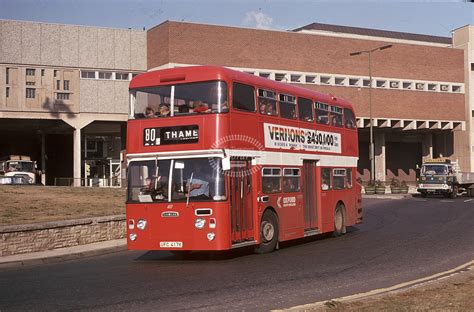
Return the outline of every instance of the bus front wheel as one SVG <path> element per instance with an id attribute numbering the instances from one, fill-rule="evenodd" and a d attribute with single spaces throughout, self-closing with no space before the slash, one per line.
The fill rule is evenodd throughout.
<path id="1" fill-rule="evenodd" d="M 278 240 L 279 234 L 278 221 L 277 217 L 273 211 L 267 210 L 264 214 L 260 226 L 260 238 L 261 242 L 259 246 L 256 248 L 256 252 L 260 254 L 272 252 L 276 247 Z"/>
<path id="2" fill-rule="evenodd" d="M 344 206 L 342 203 L 338 203 L 335 209 L 334 216 L 334 231 L 333 235 L 336 237 L 340 236 L 346 233 L 346 228 L 344 214 Z"/>

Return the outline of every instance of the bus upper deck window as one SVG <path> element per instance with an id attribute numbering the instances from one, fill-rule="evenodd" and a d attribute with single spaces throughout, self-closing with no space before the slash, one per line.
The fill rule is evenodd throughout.
<path id="1" fill-rule="evenodd" d="M 232 103 L 234 109 L 250 112 L 255 112 L 255 92 L 252 86 L 239 83 L 233 83 L 233 95 L 232 99 L 233 105 Z"/>
<path id="2" fill-rule="evenodd" d="M 190 83 L 184 84 L 179 84 L 175 86 L 174 111 L 174 115 L 213 113 L 223 113 L 228 112 L 227 89 L 226 83 L 222 81 L 207 81 L 205 82 Z"/>
<path id="3" fill-rule="evenodd" d="M 280 94 L 279 99 L 280 97 L 280 113 L 281 117 L 289 119 L 296 119 L 296 101 L 295 97 L 290 95 Z"/>
<path id="4" fill-rule="evenodd" d="M 311 122 L 314 120 L 313 117 L 313 104 L 312 100 L 307 99 L 303 98 L 298 98 L 298 111 L 299 119 L 305 121 Z"/>
<path id="5" fill-rule="evenodd" d="M 342 121 L 342 108 L 335 106 L 331 106 L 330 109 L 330 124 L 333 126 L 337 127 L 341 127 L 343 126 Z"/>
<path id="6" fill-rule="evenodd" d="M 259 110 L 260 114 L 274 116 L 278 116 L 276 93 L 272 91 L 260 89 L 258 91 Z"/>
<path id="7" fill-rule="evenodd" d="M 330 121 L 329 120 L 329 105 L 324 103 L 318 102 L 316 102 L 315 112 L 316 114 L 316 120 L 318 124 L 329 125 Z"/>
<path id="8" fill-rule="evenodd" d="M 355 116 L 352 110 L 347 108 L 345 108 L 344 111 L 344 123 L 345 127 L 351 129 L 355 129 L 356 127 L 356 121 Z"/>

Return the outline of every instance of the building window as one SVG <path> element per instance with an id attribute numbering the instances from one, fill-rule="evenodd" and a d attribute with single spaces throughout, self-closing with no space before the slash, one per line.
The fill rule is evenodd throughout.
<path id="1" fill-rule="evenodd" d="M 116 80 L 128 80 L 129 78 L 129 74 L 127 73 L 116 73 L 115 76 Z"/>
<path id="2" fill-rule="evenodd" d="M 112 79 L 112 73 L 110 72 L 99 72 L 99 79 Z"/>
<path id="3" fill-rule="evenodd" d="M 81 78 L 88 79 L 95 79 L 95 72 L 93 71 L 81 71 Z"/>
<path id="4" fill-rule="evenodd" d="M 9 97 L 10 89 L 9 87 L 6 87 L 6 98 L 8 98 Z"/>
<path id="5" fill-rule="evenodd" d="M 54 70 L 54 72 L 53 76 L 56 77 L 57 77 L 58 70 Z"/>
<path id="6" fill-rule="evenodd" d="M 57 93 L 56 95 L 56 99 L 61 100 L 69 100 L 69 98 L 70 94 L 68 93 Z"/>
<path id="7" fill-rule="evenodd" d="M 34 86 L 35 84 L 35 82 L 28 81 L 27 80 L 26 85 L 30 86 Z"/>
<path id="8" fill-rule="evenodd" d="M 31 99 L 35 98 L 35 93 L 36 89 L 32 88 L 26 88 L 26 98 L 30 98 Z"/>
<path id="9" fill-rule="evenodd" d="M 41 69 L 41 76 L 44 76 L 45 74 L 45 69 Z"/>
<path id="10" fill-rule="evenodd" d="M 61 81 L 60 80 L 56 80 L 56 89 L 59 90 L 60 89 L 60 85 Z"/>
<path id="11" fill-rule="evenodd" d="M 63 87 L 63 90 L 69 90 L 69 80 L 64 80 L 63 85 L 64 89 Z"/>
<path id="12" fill-rule="evenodd" d="M 6 68 L 6 84 L 9 84 L 9 74 L 10 68 Z"/>
<path id="13" fill-rule="evenodd" d="M 27 68 L 26 71 L 26 75 L 29 76 L 35 76 L 35 69 L 33 69 Z"/>

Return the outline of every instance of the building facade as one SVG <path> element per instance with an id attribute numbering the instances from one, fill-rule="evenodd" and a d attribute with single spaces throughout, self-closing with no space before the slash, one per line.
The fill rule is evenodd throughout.
<path id="1" fill-rule="evenodd" d="M 146 70 L 146 32 L 144 31 L 0 20 L 0 133 L 0 157 L 15 154 L 26 155 L 37 161 L 43 173 L 43 182 L 49 185 L 62 184 L 88 185 L 94 177 L 96 183 L 105 184 L 117 183 L 117 175 L 120 171 L 120 152 L 125 149 L 125 135 L 128 112 L 128 85 L 132 76 Z"/>
<path id="2" fill-rule="evenodd" d="M 473 93 L 473 27 L 468 26 L 455 30 L 452 38 L 430 36 L 320 24 L 311 24 L 292 31 L 275 31 L 167 21 L 147 31 L 0 20 L 0 157 L 12 154 L 27 155 L 38 162 L 46 184 L 53 185 L 68 177 L 67 184 L 88 185 L 98 178 L 100 184 L 111 185 L 116 175 L 121 152 L 125 147 L 126 122 L 128 115 L 128 83 L 134 75 L 147 70 L 193 65 L 219 65 L 345 98 L 353 103 L 356 111 L 360 137 L 359 176 L 368 181 L 370 175 L 369 144 L 370 110 L 374 133 L 375 175 L 378 180 L 389 181 L 393 176 L 408 181 L 415 181 L 417 165 L 421 164 L 422 158 L 443 156 L 458 160 L 463 171 L 474 171 L 472 126 L 474 103 L 469 99 Z M 387 45 L 392 47 L 371 53 L 371 64 L 366 53 L 350 56 L 355 52 L 369 50 Z"/>
<path id="3" fill-rule="evenodd" d="M 416 180 L 416 165 L 420 165 L 423 157 L 448 157 L 459 160 L 462 168 L 470 167 L 470 153 L 465 149 L 466 137 L 464 66 L 464 51 L 452 48 L 451 38 L 418 35 L 317 24 L 312 24 L 293 31 L 273 31 L 176 22 L 165 22 L 147 31 L 148 70 L 191 65 L 222 65 L 279 81 L 297 84 L 301 86 L 347 99 L 353 103 L 357 114 L 360 137 L 359 175 L 365 180 L 369 179 L 370 164 L 369 157 L 369 94 L 371 90 L 376 179 L 386 181 L 394 177 L 409 181 Z M 372 83 L 369 78 L 368 54 L 350 56 L 353 52 L 371 49 L 391 44 L 391 48 L 371 54 Z"/>
<path id="4" fill-rule="evenodd" d="M 453 48 L 464 50 L 464 68 L 465 90 L 465 109 L 464 111 L 466 118 L 465 144 L 464 148 L 467 155 L 470 155 L 470 165 L 466 166 L 465 171 L 474 172 L 474 160 L 471 158 L 474 157 L 474 81 L 474 26 L 469 25 L 453 30 Z"/>

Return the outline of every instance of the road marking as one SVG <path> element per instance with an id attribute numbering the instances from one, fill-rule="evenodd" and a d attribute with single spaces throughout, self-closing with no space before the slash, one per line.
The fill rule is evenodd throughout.
<path id="1" fill-rule="evenodd" d="M 474 199 L 467 199 L 469 200 L 464 200 L 464 202 L 469 202 L 474 200 Z"/>
<path id="2" fill-rule="evenodd" d="M 326 303 L 337 302 L 345 302 L 369 297 L 389 292 L 422 284 L 429 281 L 439 280 L 455 274 L 456 272 L 464 270 L 474 270 L 474 260 L 473 260 L 465 264 L 459 266 L 453 269 L 426 277 L 403 283 L 386 288 L 377 289 L 368 292 L 351 295 L 347 296 L 313 303 L 304 305 L 296 306 L 287 309 L 277 310 L 271 310 L 274 311 L 302 311 L 319 307 L 324 307 Z"/>
<path id="3" fill-rule="evenodd" d="M 456 202 L 453 200 L 440 200 L 440 202 L 449 203 Z"/>

